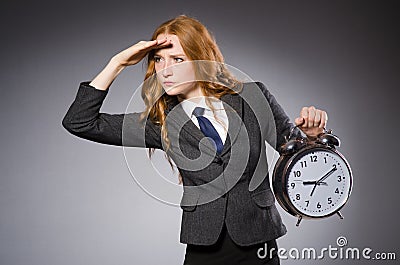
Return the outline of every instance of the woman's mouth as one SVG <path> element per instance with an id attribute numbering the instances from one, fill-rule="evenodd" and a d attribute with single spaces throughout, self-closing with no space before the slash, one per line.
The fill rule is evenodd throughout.
<path id="1" fill-rule="evenodd" d="M 172 86 L 176 83 L 171 81 L 170 81 L 166 81 L 162 83 L 166 86 Z"/>

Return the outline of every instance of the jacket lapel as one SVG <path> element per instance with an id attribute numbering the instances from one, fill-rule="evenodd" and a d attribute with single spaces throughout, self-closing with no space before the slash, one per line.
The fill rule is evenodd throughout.
<path id="1" fill-rule="evenodd" d="M 228 119 L 228 133 L 227 138 L 224 144 L 223 149 L 220 155 L 221 156 L 227 152 L 235 141 L 239 133 L 239 130 L 242 125 L 243 121 L 242 99 L 239 95 L 225 94 L 220 98 L 223 103 Z M 205 137 L 201 130 L 193 123 L 190 119 L 188 120 L 187 116 L 181 105 L 176 105 L 169 108 L 166 112 L 167 115 L 172 108 L 177 112 L 173 115 L 173 120 L 178 124 L 183 124 L 182 129 L 187 137 L 191 137 L 195 139 L 196 142 L 198 142 Z M 215 152 L 208 145 L 204 145 L 212 152 Z"/>
<path id="2" fill-rule="evenodd" d="M 169 109 L 166 113 L 167 115 L 173 107 L 173 111 L 174 113 L 171 117 L 171 115 L 168 116 L 169 120 L 174 121 L 176 124 L 177 128 L 179 128 L 179 126 L 182 126 L 182 130 L 186 133 L 184 134 L 194 138 L 198 141 L 200 141 L 204 136 L 204 135 L 201 131 L 188 117 L 181 105 L 178 104 Z"/>
<path id="3" fill-rule="evenodd" d="M 224 155 L 231 147 L 234 143 L 238 136 L 241 127 L 243 122 L 243 118 L 242 99 L 238 94 L 233 95 L 231 94 L 227 94 L 221 97 L 228 119 L 229 123 L 228 128 L 228 133 L 226 141 L 225 141 L 223 149 L 220 155 Z"/>

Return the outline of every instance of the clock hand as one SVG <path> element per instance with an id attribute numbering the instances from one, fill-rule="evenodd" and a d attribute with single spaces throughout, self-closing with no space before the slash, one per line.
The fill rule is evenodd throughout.
<path id="1" fill-rule="evenodd" d="M 338 169 L 335 167 L 334 167 L 322 177 L 317 181 L 317 184 L 322 182 L 327 178 L 335 171 Z"/>
<path id="2" fill-rule="evenodd" d="M 314 186 L 311 192 L 310 197 L 312 196 L 318 184 L 319 186 L 321 183 L 325 183 L 326 185 L 326 183 L 322 181 L 324 180 L 330 176 L 333 172 L 337 170 L 336 166 L 335 168 L 334 166 L 333 168 L 317 181 L 316 182 L 314 185 Z"/>
<path id="3" fill-rule="evenodd" d="M 327 183 L 325 182 L 319 182 L 319 183 L 316 181 L 303 181 L 303 183 L 301 184 L 306 185 L 316 185 L 314 184 L 321 185 L 327 185 Z"/>
<path id="4" fill-rule="evenodd" d="M 318 183 L 316 182 L 314 185 L 314 186 L 311 192 L 310 197 L 312 196 L 314 192 L 316 187 L 317 187 Z"/>
<path id="5" fill-rule="evenodd" d="M 318 181 L 303 181 L 303 185 L 315 185 L 317 182 Z"/>
<path id="6" fill-rule="evenodd" d="M 322 184 L 323 185 L 327 185 L 327 183 L 326 182 L 322 182 L 321 180 L 321 182 L 317 181 L 310 181 L 305 183 L 308 183 L 307 184 L 304 184 L 304 181 L 303 183 L 304 185 L 308 185 L 309 182 L 310 184 L 314 184 L 314 186 L 311 192 L 310 197 L 312 196 L 317 186 Z"/>

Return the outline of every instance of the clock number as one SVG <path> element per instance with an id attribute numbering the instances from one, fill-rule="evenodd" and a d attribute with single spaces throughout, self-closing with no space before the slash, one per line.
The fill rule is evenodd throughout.
<path id="1" fill-rule="evenodd" d="M 300 194 L 296 194 L 296 200 L 300 200 Z"/>
<path id="2" fill-rule="evenodd" d="M 300 177 L 301 176 L 301 172 L 299 171 L 294 171 L 293 174 L 294 172 L 294 177 Z"/>
<path id="3" fill-rule="evenodd" d="M 306 206 L 307 208 L 309 204 L 309 200 L 304 201 L 306 202 Z"/>
<path id="4" fill-rule="evenodd" d="M 324 163 L 327 163 L 327 160 L 325 156 L 324 159 Z"/>
<path id="5" fill-rule="evenodd" d="M 295 187 L 295 183 L 292 183 L 290 184 L 293 190 Z"/>
<path id="6" fill-rule="evenodd" d="M 306 161 L 301 161 L 300 163 L 302 168 L 308 167 L 307 166 L 307 165 Z"/>
<path id="7" fill-rule="evenodd" d="M 333 164 L 333 168 L 336 169 L 336 164 Z"/>
<path id="8" fill-rule="evenodd" d="M 328 200 L 328 204 L 332 204 L 332 200 L 331 197 L 327 197 L 329 198 L 326 200 Z"/>
<path id="9" fill-rule="evenodd" d="M 320 209 L 322 207 L 319 201 L 317 204 L 317 208 Z"/>
<path id="10" fill-rule="evenodd" d="M 339 190 L 340 189 L 336 188 L 335 193 L 339 194 Z"/>
<path id="11" fill-rule="evenodd" d="M 338 176 L 338 182 L 341 182 L 342 180 L 342 176 Z"/>
<path id="12" fill-rule="evenodd" d="M 317 162 L 317 156 L 316 155 L 312 155 L 311 157 L 310 155 L 311 162 Z"/>

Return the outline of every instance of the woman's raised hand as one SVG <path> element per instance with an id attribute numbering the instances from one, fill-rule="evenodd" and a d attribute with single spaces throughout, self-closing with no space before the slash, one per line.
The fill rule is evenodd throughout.
<path id="1" fill-rule="evenodd" d="M 89 84 L 99 90 L 107 90 L 111 84 L 123 69 L 128 66 L 136 64 L 142 60 L 150 50 L 162 48 L 171 45 L 171 41 L 166 39 L 153 40 L 149 41 L 141 41 L 124 50 L 112 57 L 108 64 L 106 66 Z"/>
<path id="2" fill-rule="evenodd" d="M 167 38 L 159 40 L 144 41 L 140 41 L 137 43 L 115 55 L 113 58 L 115 60 L 122 66 L 127 66 L 134 65 L 141 61 L 146 55 L 150 50 L 165 47 L 171 44 L 170 39 L 169 41 Z"/>

